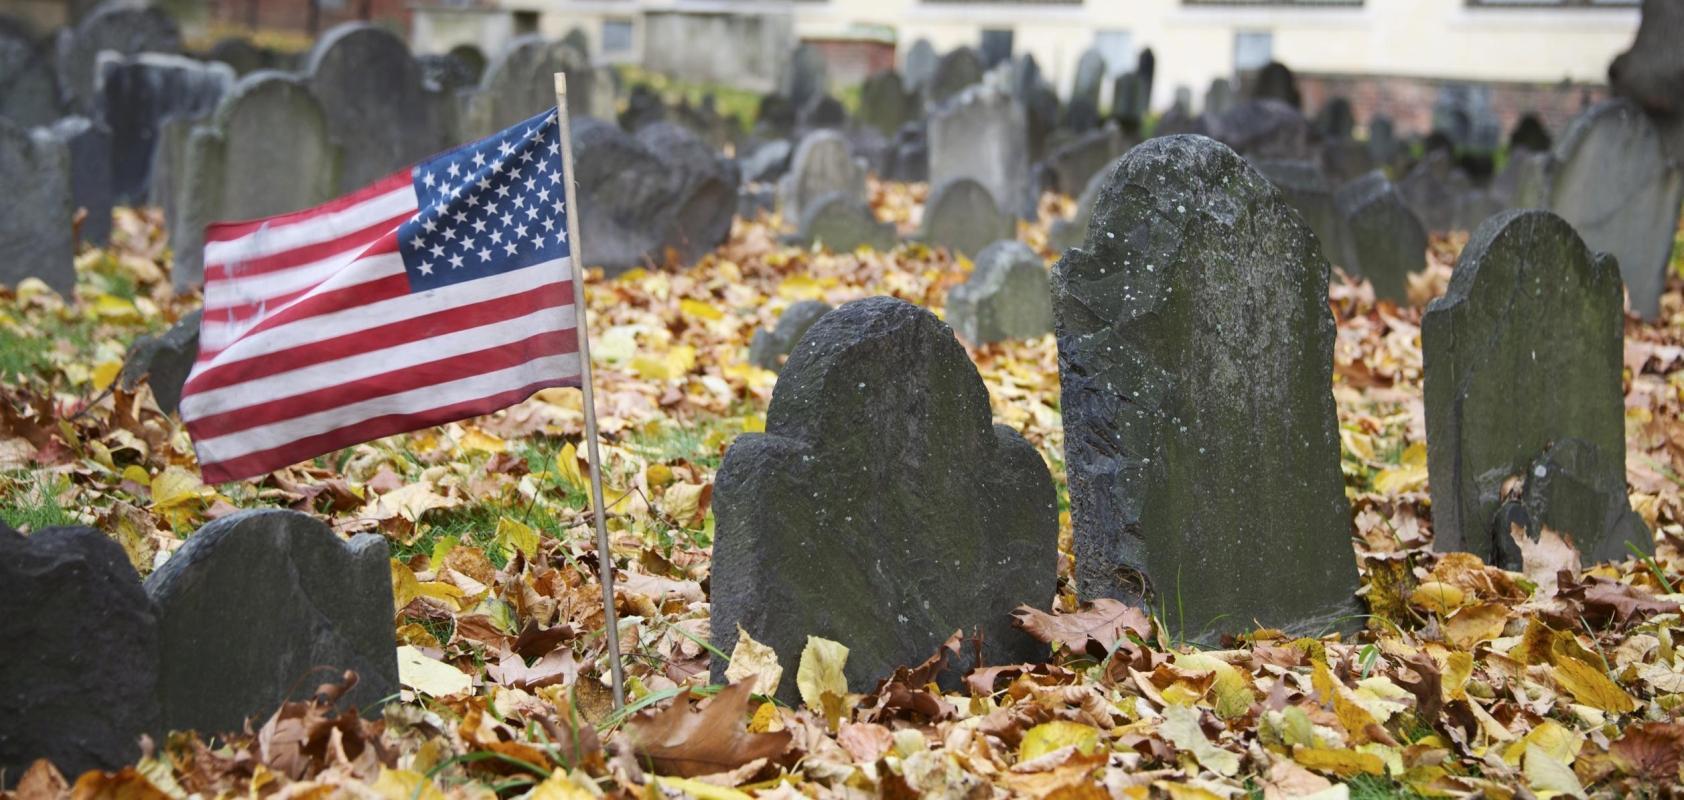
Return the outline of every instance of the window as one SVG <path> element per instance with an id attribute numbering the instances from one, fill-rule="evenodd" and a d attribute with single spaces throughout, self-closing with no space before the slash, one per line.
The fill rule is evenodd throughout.
<path id="1" fill-rule="evenodd" d="M 537 33 L 539 26 L 539 15 L 537 11 L 515 11 L 513 15 L 514 35 L 521 35 Z"/>
<path id="2" fill-rule="evenodd" d="M 1243 72 L 1261 69 L 1273 59 L 1272 50 L 1272 31 L 1239 31 L 1235 33 L 1234 50 L 1234 63 L 1236 71 Z"/>
<path id="3" fill-rule="evenodd" d="M 630 51 L 633 45 L 633 23 L 627 19 L 603 19 L 601 33 L 602 49 L 605 54 L 622 53 Z"/>
<path id="4" fill-rule="evenodd" d="M 1136 56 L 1132 42 L 1132 35 L 1129 31 L 1113 30 L 1102 30 L 1095 33 L 1094 40 L 1094 49 L 1105 59 L 1107 76 L 1112 79 L 1124 73 L 1134 71 L 1136 64 Z"/>

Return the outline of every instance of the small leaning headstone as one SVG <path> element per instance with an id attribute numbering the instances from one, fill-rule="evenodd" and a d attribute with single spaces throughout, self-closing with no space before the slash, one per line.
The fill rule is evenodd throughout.
<path id="1" fill-rule="evenodd" d="M 878 251 L 886 251 L 893 248 L 895 241 L 895 226 L 891 223 L 878 221 L 867 203 L 845 193 L 838 192 L 825 195 L 806 206 L 799 222 L 797 237 L 803 244 L 816 244 L 838 253 L 851 252 L 863 246 Z"/>
<path id="2" fill-rule="evenodd" d="M 1270 183 L 1230 149 L 1204 136 L 1158 137 L 1134 148 L 1110 175 L 1095 208 L 1083 247 L 1065 252 L 1052 277 L 1079 595 L 1174 609 L 1182 637 L 1199 642 L 1262 625 L 1311 634 L 1355 623 L 1357 572 L 1350 541 L 1351 519 L 1341 472 L 1338 424 L 1331 390 L 1335 328 L 1327 300 L 1329 269 L 1310 230 Z"/>
<path id="3" fill-rule="evenodd" d="M 1345 253 L 1338 263 L 1350 273 L 1366 278 L 1372 283 L 1376 297 L 1402 304 L 1408 301 L 1408 274 L 1425 270 L 1428 239 L 1425 228 L 1405 203 L 1394 185 L 1380 171 L 1374 171 L 1341 187 L 1334 199 L 1343 229 Z"/>
<path id="4" fill-rule="evenodd" d="M 757 330 L 751 339 L 749 353 L 749 361 L 757 366 L 776 372 L 781 370 L 784 358 L 789 354 L 811 326 L 822 316 L 833 309 L 829 304 L 815 300 L 805 300 L 796 303 L 785 310 L 771 330 Z"/>
<path id="5" fill-rule="evenodd" d="M 929 116 L 929 173 L 931 182 L 937 184 L 956 178 L 974 178 L 987 188 L 998 205 L 1010 214 L 1033 214 L 1036 198 L 1031 188 L 1028 125 L 1025 107 L 1002 87 L 985 82 L 963 92 Z"/>
<path id="6" fill-rule="evenodd" d="M 141 337 L 130 346 L 118 379 L 119 385 L 126 391 L 134 392 L 143 379 L 150 388 L 159 409 L 168 415 L 177 411 L 183 388 L 199 351 L 198 341 L 202 310 L 194 310 L 161 335 Z"/>
<path id="7" fill-rule="evenodd" d="M 0 185 L 5 187 L 8 211 L 0 216 L 0 285 L 15 287 L 27 277 L 38 278 L 67 298 L 75 286 L 72 219 L 74 213 L 68 146 L 46 129 L 25 130 L 0 117 Z"/>
<path id="8" fill-rule="evenodd" d="M 1040 256 L 1020 241 L 1010 240 L 996 242 L 983 249 L 976 257 L 974 270 L 966 282 L 949 290 L 946 302 L 946 320 L 961 339 L 974 345 L 1010 340 L 1021 340 L 1039 337 L 1052 330 L 1053 316 L 1047 270 Z"/>
<path id="9" fill-rule="evenodd" d="M 122 546 L 102 532 L 86 527 L 45 528 L 24 537 L 0 522 L 0 638 L 8 649 L 0 666 L 0 770 L 9 786 L 36 758 L 46 758 L 71 779 L 88 770 L 116 770 L 139 759 L 141 734 L 158 734 L 159 710 L 156 695 L 160 656 L 158 616 Z"/>
<path id="10" fill-rule="evenodd" d="M 987 663 L 1033 662 L 1046 655 L 1043 647 L 1009 623 L 1017 605 L 1049 603 L 1056 586 L 1057 499 L 1047 466 L 1036 449 L 1010 428 L 992 425 L 987 389 L 952 331 L 927 311 L 893 298 L 877 297 L 846 304 L 815 322 L 782 369 L 768 412 L 765 433 L 740 436 L 729 448 L 715 482 L 714 509 L 718 521 L 712 581 L 713 642 L 722 652 L 732 652 L 739 627 L 775 651 L 783 664 L 796 664 L 809 635 L 838 641 L 850 649 L 845 671 L 850 687 L 867 687 L 899 666 L 919 663 L 956 630 L 979 633 Z M 796 696 L 788 680 L 778 695 L 789 702 Z M 971 661 L 968 648 L 955 665 L 961 673 Z M 714 662 L 713 679 L 722 680 L 726 664 Z"/>
<path id="11" fill-rule="evenodd" d="M 360 534 L 346 542 L 310 515 L 284 510 L 243 511 L 217 520 L 194 533 L 146 582 L 146 592 L 157 606 L 161 622 L 160 651 L 165 655 L 158 688 L 164 729 L 209 732 L 240 731 L 248 718 L 269 715 L 284 701 L 310 697 L 320 684 L 337 680 L 347 669 L 357 672 L 358 682 L 339 702 L 366 715 L 378 714 L 380 701 L 398 692 L 393 596 L 386 541 L 377 534 Z"/>
<path id="12" fill-rule="evenodd" d="M 1492 217 L 1477 229 L 1461 254 L 1446 293 L 1429 306 L 1421 325 L 1428 460 L 1435 547 L 1442 551 L 1465 550 L 1489 561 L 1498 554 L 1494 542 L 1508 533 L 1491 529 L 1510 478 L 1522 478 L 1551 444 L 1578 439 L 1592 456 L 1572 455 L 1573 471 L 1596 464 L 1607 477 L 1579 475 L 1579 482 L 1608 487 L 1624 503 L 1623 313 L 1620 274 L 1611 259 L 1594 254 L 1565 220 L 1544 210 L 1513 210 Z M 1607 553 L 1602 547 L 1608 530 L 1569 531 L 1585 555 Z M 1585 510 L 1600 517 L 1606 502 Z"/>
<path id="13" fill-rule="evenodd" d="M 936 185 L 931 191 L 925 205 L 918 238 L 932 246 L 945 247 L 957 252 L 972 255 L 977 254 L 991 242 L 1015 237 L 1015 221 L 1012 215 L 1000 209 L 993 196 L 981 183 L 969 178 L 958 178 Z"/>
<path id="14" fill-rule="evenodd" d="M 846 137 L 835 130 L 819 130 L 806 135 L 796 148 L 788 171 L 779 182 L 778 203 L 781 213 L 791 221 L 799 220 L 807 205 L 828 194 L 839 193 L 861 200 L 865 198 L 865 170 L 855 159 Z"/>

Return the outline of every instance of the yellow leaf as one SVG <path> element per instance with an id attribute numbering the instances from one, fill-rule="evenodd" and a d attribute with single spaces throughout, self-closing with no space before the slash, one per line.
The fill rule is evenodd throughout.
<path id="1" fill-rule="evenodd" d="M 744 433 L 757 433 L 764 432 L 766 428 L 766 423 L 764 413 L 746 414 L 742 419 L 742 428 Z"/>
<path id="2" fill-rule="evenodd" d="M 1424 442 L 1415 442 L 1406 449 L 1398 466 L 1382 470 L 1375 478 L 1373 484 L 1375 489 L 1382 494 L 1396 494 L 1423 490 L 1428 477 L 1426 462 L 1426 448 Z"/>
<path id="3" fill-rule="evenodd" d="M 1441 695 L 1444 701 L 1448 702 L 1466 699 L 1466 685 L 1471 677 L 1474 661 L 1471 653 L 1460 651 L 1450 652 L 1446 657 L 1441 680 Z"/>
<path id="4" fill-rule="evenodd" d="M 692 299 L 683 299 L 680 303 L 681 312 L 686 315 L 712 321 L 716 321 L 724 318 L 724 313 L 717 308 L 705 302 Z"/>
<path id="5" fill-rule="evenodd" d="M 1202 766 L 1226 777 L 1235 776 L 1240 768 L 1240 757 L 1234 753 L 1216 746 L 1205 735 L 1198 722 L 1200 712 L 1192 707 L 1171 705 L 1165 708 L 1163 722 L 1160 727 L 1160 733 L 1177 748 L 1192 755 Z"/>
<path id="6" fill-rule="evenodd" d="M 530 560 L 538 555 L 540 544 L 540 534 L 530 526 L 506 516 L 500 516 L 495 536 L 495 541 L 505 557 L 511 557 L 516 551 Z"/>
<path id="7" fill-rule="evenodd" d="M 197 475 L 179 467 L 171 466 L 166 468 L 151 480 L 152 509 L 167 509 L 194 503 L 215 493 L 205 486 Z"/>
<path id="8" fill-rule="evenodd" d="M 1375 755 L 1346 749 L 1301 747 L 1294 751 L 1293 759 L 1301 765 L 1310 769 L 1346 777 L 1361 773 L 1376 775 L 1385 775 L 1385 765 L 1383 759 Z"/>
<path id="9" fill-rule="evenodd" d="M 730 662 L 725 672 L 727 683 L 736 683 L 751 677 L 755 678 L 755 690 L 765 696 L 775 695 L 783 673 L 783 667 L 779 664 L 776 652 L 770 647 L 753 639 L 748 632 L 738 625 L 738 638 L 730 657 Z"/>
<path id="10" fill-rule="evenodd" d="M 378 777 L 371 787 L 372 791 L 384 800 L 445 800 L 445 796 L 425 775 L 409 770 L 397 770 L 381 767 Z"/>
<path id="11" fill-rule="evenodd" d="M 1563 795 L 1575 797 L 1584 797 L 1584 790 L 1573 770 L 1564 762 L 1537 745 L 1528 745 L 1525 750 L 1523 771 L 1532 789 L 1543 799 Z"/>
<path id="12" fill-rule="evenodd" d="M 421 594 L 420 583 L 411 569 L 400 560 L 393 558 L 390 562 L 390 569 L 392 577 L 395 611 L 401 610 Z"/>
<path id="13" fill-rule="evenodd" d="M 1616 684 L 1601 670 L 1576 659 L 1562 658 L 1555 663 L 1554 674 L 1556 682 L 1579 702 L 1600 710 L 1615 713 L 1628 713 L 1637 709 L 1637 703 L 1628 693 Z"/>
<path id="14" fill-rule="evenodd" d="M 400 684 L 420 692 L 436 697 L 445 697 L 468 691 L 472 686 L 472 678 L 452 665 L 430 658 L 413 646 L 405 645 L 398 648 L 397 655 Z"/>
<path id="15" fill-rule="evenodd" d="M 651 777 L 651 784 L 662 789 L 672 790 L 700 800 L 752 800 L 752 796 L 737 789 L 724 787 L 694 779 L 663 777 Z M 671 796 L 665 793 L 656 793 L 656 796 Z"/>
<path id="16" fill-rule="evenodd" d="M 135 464 L 132 464 L 124 468 L 121 474 L 124 480 L 127 480 L 142 486 L 151 486 L 151 477 L 145 468 Z"/>
<path id="17" fill-rule="evenodd" d="M 107 360 L 97 363 L 92 372 L 92 388 L 96 391 L 103 391 L 113 383 L 121 371 L 123 363 L 119 360 Z"/>
<path id="18" fill-rule="evenodd" d="M 1466 594 L 1462 589 L 1447 583 L 1436 581 L 1429 581 L 1423 583 L 1412 592 L 1409 599 L 1412 606 L 1443 616 L 1447 616 L 1463 605 L 1466 599 Z"/>
<path id="19" fill-rule="evenodd" d="M 849 649 L 838 642 L 809 635 L 798 666 L 797 684 L 803 703 L 813 710 L 823 713 L 825 709 L 824 696 L 830 694 L 838 698 L 846 696 L 848 690 L 844 671 Z"/>
<path id="20" fill-rule="evenodd" d="M 598 800 L 598 795 L 594 794 L 583 787 L 570 776 L 567 771 L 558 768 L 544 781 L 534 788 L 526 796 L 527 800 Z"/>
<path id="21" fill-rule="evenodd" d="M 563 447 L 556 460 L 557 471 L 562 480 L 574 491 L 583 493 L 587 490 L 588 484 L 579 466 L 579 458 L 575 445 L 570 442 Z"/>
<path id="22" fill-rule="evenodd" d="M 666 490 L 662 504 L 665 511 L 674 521 L 686 527 L 697 527 L 702 524 L 712 489 L 711 484 L 676 483 Z"/>
<path id="23" fill-rule="evenodd" d="M 1460 649 L 1470 650 L 1478 643 L 1501 637 L 1511 611 L 1499 602 L 1462 608 L 1444 623 L 1443 630 L 1445 641 Z"/>
<path id="24" fill-rule="evenodd" d="M 1372 437 L 1366 434 L 1347 428 L 1341 428 L 1339 432 L 1344 449 L 1358 459 L 1364 461 L 1373 461 L 1375 456 Z"/>
<path id="25" fill-rule="evenodd" d="M 506 445 L 503 439 L 470 427 L 458 442 L 458 446 L 464 451 L 469 452 L 496 453 L 504 452 Z"/>
<path id="26" fill-rule="evenodd" d="M 1084 724 L 1060 720 L 1037 725 L 1024 734 L 1018 754 L 1019 761 L 1029 761 L 1064 747 L 1073 746 L 1084 755 L 1090 755 L 1098 750 L 1100 743 L 1100 733 L 1098 729 Z"/>
<path id="27" fill-rule="evenodd" d="M 1584 742 L 1584 736 L 1569 729 L 1555 721 L 1547 719 L 1534 727 L 1523 737 L 1508 745 L 1502 752 L 1503 760 L 1512 765 L 1519 765 L 1528 748 L 1538 748 L 1556 760 L 1569 764 L 1575 759 Z"/>
<path id="28" fill-rule="evenodd" d="M 134 302 L 115 295 L 100 293 L 94 297 L 91 303 L 87 305 L 88 310 L 95 316 L 113 321 L 124 322 L 135 322 L 140 321 L 141 315 Z"/>

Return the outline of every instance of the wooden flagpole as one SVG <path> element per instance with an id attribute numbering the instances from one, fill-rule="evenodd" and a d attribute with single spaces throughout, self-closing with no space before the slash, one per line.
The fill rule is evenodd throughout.
<path id="1" fill-rule="evenodd" d="M 581 385 L 598 553 L 600 580 L 603 590 L 606 629 L 605 633 L 612 678 L 612 687 L 616 710 L 625 707 L 623 665 L 620 653 L 615 599 L 613 558 L 605 521 L 606 515 L 601 476 L 601 465 L 586 312 L 586 299 L 575 193 L 575 179 L 572 154 L 565 73 L 556 72 L 554 78 L 565 200 L 564 221 L 569 239 L 570 266 L 574 286 L 575 308 L 581 369 Z"/>

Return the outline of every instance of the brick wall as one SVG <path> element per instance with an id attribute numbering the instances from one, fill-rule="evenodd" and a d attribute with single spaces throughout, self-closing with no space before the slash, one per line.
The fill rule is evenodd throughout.
<path id="1" fill-rule="evenodd" d="M 1452 81 L 1396 76 L 1301 74 L 1297 76 L 1306 114 L 1314 115 L 1330 97 L 1345 96 L 1351 104 L 1356 121 L 1360 126 L 1377 113 L 1391 117 L 1397 135 L 1424 135 L 1432 131 L 1433 112 L 1442 88 L 1459 84 Z M 1537 114 L 1553 137 L 1560 137 L 1573 117 L 1589 106 L 1609 96 L 1606 85 L 1570 84 L 1562 82 L 1551 84 L 1515 83 L 1486 83 L 1490 88 L 1489 106 L 1500 124 L 1504 141 L 1520 117 L 1529 112 Z"/>

